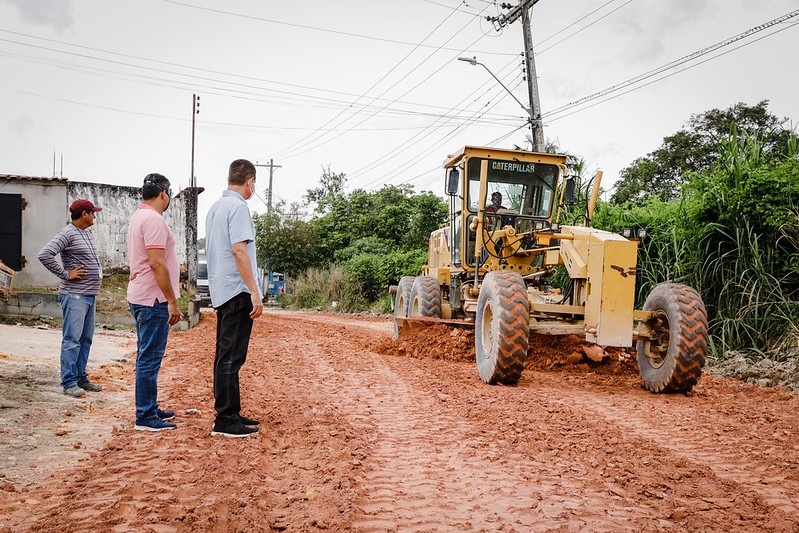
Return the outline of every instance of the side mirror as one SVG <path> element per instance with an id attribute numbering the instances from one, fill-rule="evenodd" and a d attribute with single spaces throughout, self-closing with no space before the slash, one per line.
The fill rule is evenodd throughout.
<path id="1" fill-rule="evenodd" d="M 565 182 L 565 200 L 568 205 L 573 205 L 576 203 L 575 196 L 575 181 L 573 177 L 568 177 Z"/>
<path id="2" fill-rule="evenodd" d="M 450 196 L 454 196 L 458 194 L 459 178 L 459 173 L 458 169 L 453 167 L 449 172 L 446 185 L 446 194 Z"/>

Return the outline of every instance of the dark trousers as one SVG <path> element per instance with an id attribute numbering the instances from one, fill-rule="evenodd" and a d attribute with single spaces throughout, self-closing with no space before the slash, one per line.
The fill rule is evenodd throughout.
<path id="1" fill-rule="evenodd" d="M 235 422 L 240 414 L 241 409 L 239 379 L 239 371 L 245 362 L 253 323 L 252 319 L 249 315 L 253 308 L 250 293 L 243 292 L 216 308 L 217 318 L 216 352 L 214 364 L 214 390 L 216 417 L 216 422 L 220 424 Z"/>

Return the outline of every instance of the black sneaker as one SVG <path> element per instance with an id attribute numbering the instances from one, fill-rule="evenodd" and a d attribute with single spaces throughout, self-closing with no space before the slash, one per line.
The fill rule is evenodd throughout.
<path id="1" fill-rule="evenodd" d="M 133 429 L 139 431 L 159 432 L 165 430 L 176 429 L 176 424 L 166 422 L 156 417 L 157 418 L 146 420 L 137 420 Z"/>
<path id="2" fill-rule="evenodd" d="M 235 422 L 224 425 L 220 425 L 215 423 L 211 434 L 212 436 L 219 435 L 231 438 L 239 438 L 246 437 L 259 431 L 257 428 L 249 427 L 239 422 Z"/>
<path id="3" fill-rule="evenodd" d="M 240 423 L 246 426 L 257 426 L 261 423 L 257 420 L 252 419 L 239 415 L 238 419 Z"/>
<path id="4" fill-rule="evenodd" d="M 173 419 L 175 415 L 174 411 L 167 411 L 159 409 L 157 409 L 157 417 L 164 421 L 168 421 Z"/>

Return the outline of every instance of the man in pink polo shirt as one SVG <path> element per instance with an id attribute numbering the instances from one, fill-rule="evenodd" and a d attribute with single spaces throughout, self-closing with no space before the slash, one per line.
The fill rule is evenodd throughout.
<path id="1" fill-rule="evenodd" d="M 168 337 L 169 326 L 174 325 L 181 318 L 176 298 L 179 293 L 179 266 L 173 234 L 161 215 L 169 207 L 171 196 L 170 181 L 161 174 L 149 174 L 145 178 L 142 190 L 143 201 L 128 223 L 127 246 L 130 274 L 127 296 L 131 312 L 136 322 L 137 338 L 136 376 L 135 389 L 136 419 L 134 430 L 147 431 L 158 431 L 173 429 L 177 426 L 167 421 L 174 418 L 174 412 L 159 409 L 157 401 L 157 380 Z"/>

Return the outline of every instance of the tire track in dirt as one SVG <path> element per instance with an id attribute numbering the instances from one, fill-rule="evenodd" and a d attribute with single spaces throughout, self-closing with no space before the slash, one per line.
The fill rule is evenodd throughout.
<path id="1" fill-rule="evenodd" d="M 437 367 L 446 369 L 431 374 L 428 366 L 420 363 L 417 379 L 443 383 L 445 389 L 452 389 L 451 383 L 460 381 L 451 397 L 456 398 L 471 394 L 488 402 L 494 397 L 509 395 L 513 401 L 498 402 L 501 409 L 494 413 L 498 420 L 516 420 L 516 426 L 539 430 L 532 442 L 528 439 L 520 449 L 514 442 L 507 453 L 527 448 L 529 456 L 544 460 L 552 455 L 552 436 L 561 433 L 572 446 L 567 452 L 567 464 L 579 466 L 586 463 L 601 474 L 600 482 L 605 481 L 611 494 L 623 494 L 627 500 L 652 506 L 652 515 L 661 519 L 656 527 L 686 526 L 690 529 L 712 527 L 728 530 L 750 531 L 754 530 L 799 531 L 799 519 L 783 499 L 794 490 L 792 482 L 781 488 L 782 477 L 762 478 L 764 483 L 777 485 L 778 498 L 750 484 L 751 476 L 744 468 L 727 476 L 712 460 L 712 455 L 685 453 L 669 446 L 681 426 L 677 422 L 682 415 L 680 409 L 674 409 L 674 402 L 681 402 L 703 414 L 710 427 L 719 408 L 734 412 L 752 402 L 727 390 L 706 400 L 696 393 L 690 397 L 655 395 L 642 390 L 637 378 L 622 376 L 575 375 L 563 373 L 542 373 L 526 371 L 519 386 L 510 388 L 490 387 L 480 384 L 472 390 L 476 371 L 473 366 L 441 361 Z M 660 426 L 658 433 L 637 432 L 633 429 L 640 420 L 642 429 L 647 429 L 646 416 L 628 423 L 629 414 L 642 406 L 657 407 L 672 417 Z M 778 443 L 784 442 L 796 424 L 796 410 L 788 409 L 785 418 L 771 417 Z M 683 437 L 692 451 L 716 444 L 705 437 L 713 433 L 690 432 Z M 750 470 L 756 478 L 765 467 L 778 472 L 782 461 L 769 461 L 770 450 L 766 449 L 763 461 Z M 750 424 L 745 420 L 734 420 L 729 431 L 734 435 L 750 435 Z M 610 416 L 604 414 L 605 398 L 617 405 Z M 523 406 L 532 410 L 521 415 L 512 406 Z M 563 428 L 557 421 L 571 421 L 572 427 Z M 790 446 L 784 459 L 792 460 Z M 481 419 L 491 414 L 485 412 L 475 417 Z M 593 399 L 595 393 L 602 398 L 598 403 Z M 410 374 L 404 369 L 403 376 L 410 380 Z M 750 441 L 759 440 L 755 431 Z M 719 445 L 730 446 L 730 442 L 720 441 Z M 543 426 L 540 417 L 542 411 L 545 418 Z M 780 413 L 781 406 L 777 406 L 773 410 Z M 504 437 L 498 431 L 497 441 Z M 596 455 L 595 450 L 608 453 Z"/>
<path id="2" fill-rule="evenodd" d="M 799 399 L 788 394 L 758 390 L 751 386 L 722 384 L 722 380 L 706 375 L 691 396 L 654 396 L 645 392 L 637 393 L 635 409 L 630 409 L 630 405 L 620 405 L 612 391 L 595 389 L 590 392 L 576 390 L 568 400 L 570 406 L 583 409 L 614 424 L 639 437 L 656 442 L 658 446 L 698 464 L 706 465 L 720 478 L 741 484 L 747 490 L 760 495 L 766 504 L 792 515 L 799 521 L 799 441 L 795 437 L 798 428 L 795 414 L 799 409 Z M 742 402 L 734 408 L 715 404 L 714 400 L 724 394 L 737 394 L 747 397 L 746 391 L 768 396 L 770 401 L 761 403 Z M 750 428 L 746 434 L 740 434 L 740 427 Z"/>
<path id="3" fill-rule="evenodd" d="M 348 530 L 354 481 L 358 476 L 353 457 L 359 453 L 360 437 L 343 428 L 330 413 L 313 412 L 312 387 L 301 382 L 302 366 L 286 368 L 279 353 L 269 343 L 274 327 L 289 331 L 281 336 L 296 339 L 288 353 L 302 350 L 294 324 L 266 319 L 256 323 L 250 354 L 242 373 L 242 394 L 246 414 L 262 419 L 261 434 L 243 440 L 210 436 L 213 417 L 211 370 L 213 364 L 214 322 L 211 314 L 196 329 L 171 336 L 159 383 L 159 404 L 176 411 L 177 430 L 153 434 L 132 431 L 133 403 L 115 415 L 114 437 L 89 459 L 55 474 L 25 494 L 9 494 L 7 500 L 0 499 L 0 512 L 7 527 L 3 531 L 191 531 L 277 531 Z"/>
<path id="4" fill-rule="evenodd" d="M 720 379 L 702 380 L 691 396 L 656 396 L 641 390 L 637 378 L 627 375 L 525 371 L 517 387 L 489 386 L 479 381 L 474 362 L 381 354 L 378 350 L 391 335 L 391 321 L 334 315 L 272 312 L 257 321 L 242 379 L 244 413 L 263 420 L 261 434 L 247 439 L 210 438 L 213 415 L 211 385 L 214 319 L 206 315 L 198 328 L 171 337 L 161 379 L 162 406 L 177 410 L 178 430 L 154 435 L 130 431 L 132 404 L 115 415 L 115 436 L 89 459 L 56 474 L 24 493 L 0 493 L 0 532 L 11 531 L 293 531 L 453 531 L 799 531 L 799 517 L 795 510 L 796 454 L 796 429 L 799 398 Z"/>
<path id="5" fill-rule="evenodd" d="M 354 518 L 355 528 L 365 531 L 493 530 L 503 526 L 523 530 L 558 528 L 574 510 L 588 517 L 595 531 L 615 531 L 627 526 L 631 514 L 646 519 L 650 509 L 622 504 L 614 510 L 606 509 L 607 492 L 604 486 L 582 489 L 579 501 L 568 501 L 568 493 L 581 484 L 564 481 L 563 472 L 515 454 L 510 461 L 498 449 L 496 443 L 481 438 L 482 430 L 463 419 L 459 412 L 450 412 L 415 386 L 409 386 L 400 373 L 389 368 L 380 356 L 365 351 L 359 345 L 348 346 L 349 333 L 317 323 L 317 331 L 323 339 L 338 338 L 324 341 L 326 360 L 314 359 L 315 382 L 323 384 L 324 395 L 334 402 L 355 427 L 368 431 L 371 436 L 360 501 L 356 502 L 362 513 Z M 345 355 L 348 364 L 343 365 L 339 354 Z M 544 497 L 561 492 L 563 497 Z"/>

